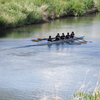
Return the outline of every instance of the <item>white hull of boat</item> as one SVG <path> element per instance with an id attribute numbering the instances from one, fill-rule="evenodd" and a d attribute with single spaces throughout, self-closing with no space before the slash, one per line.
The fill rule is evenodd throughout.
<path id="1" fill-rule="evenodd" d="M 56 41 L 51 41 L 53 42 L 49 41 L 45 42 L 46 43 L 36 44 L 36 46 L 44 45 L 48 45 L 60 43 L 66 42 L 69 43 L 74 42 L 76 40 L 80 40 L 84 38 L 84 36 L 80 36 L 82 37 L 76 37 L 71 39 L 67 39 Z"/>

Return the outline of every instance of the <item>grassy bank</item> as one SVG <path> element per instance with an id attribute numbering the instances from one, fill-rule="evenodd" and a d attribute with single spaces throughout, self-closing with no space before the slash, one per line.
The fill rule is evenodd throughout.
<path id="1" fill-rule="evenodd" d="M 70 15 L 75 16 L 79 16 L 84 15 L 87 11 L 88 10 L 94 7 L 96 7 L 96 9 L 100 10 L 100 1 L 98 0 L 81 0 L 81 3 L 80 0 L 20 0 L 22 1 L 18 0 L 0 0 L 0 29 L 7 28 L 11 28 L 18 27 L 29 24 L 38 23 L 47 21 L 51 19 L 54 19 L 59 18 L 63 16 L 68 16 Z"/>
<path id="2" fill-rule="evenodd" d="M 93 75 L 93 78 L 94 76 L 97 80 L 97 81 L 94 86 L 91 86 L 91 82 L 92 84 L 95 83 L 91 81 L 92 78 L 92 76 L 90 80 L 88 80 L 86 79 L 89 72 L 89 70 L 87 70 L 85 77 L 83 80 L 83 83 L 80 85 L 81 86 L 76 89 L 78 90 L 74 89 L 76 90 L 74 91 L 78 91 L 76 92 L 71 96 L 69 98 L 67 94 L 66 97 L 63 99 L 63 98 L 59 96 L 58 91 L 60 87 L 61 84 L 55 84 L 54 86 L 54 90 L 53 94 L 52 94 L 49 96 L 43 95 L 43 98 L 42 96 L 40 100 L 96 100 L 100 100 L 100 72 L 97 74 Z"/>
<path id="3" fill-rule="evenodd" d="M 75 95 L 72 100 L 100 100 L 100 91 L 95 91 L 97 92 L 89 93 L 80 93 L 82 92 L 75 93 Z"/>
<path id="4" fill-rule="evenodd" d="M 91 83 L 85 84 L 84 84 L 80 87 L 79 91 L 83 91 L 82 92 L 78 92 L 74 93 L 74 95 L 72 99 L 70 100 L 100 100 L 100 73 L 97 75 L 99 75 L 98 78 L 98 80 L 95 87 L 93 91 L 90 91 L 92 88 L 90 90 L 86 91 L 86 89 L 89 85 Z"/>

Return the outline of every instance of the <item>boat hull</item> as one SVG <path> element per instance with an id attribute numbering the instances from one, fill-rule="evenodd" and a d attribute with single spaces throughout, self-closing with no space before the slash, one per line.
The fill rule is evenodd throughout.
<path id="1" fill-rule="evenodd" d="M 84 38 L 84 36 L 80 36 L 82 37 L 77 37 L 69 39 L 67 39 L 56 41 L 51 41 L 53 42 L 49 41 L 48 41 L 44 43 L 38 44 L 35 46 L 47 45 L 56 44 L 65 42 L 70 43 L 75 41 L 76 40 L 80 40 Z"/>

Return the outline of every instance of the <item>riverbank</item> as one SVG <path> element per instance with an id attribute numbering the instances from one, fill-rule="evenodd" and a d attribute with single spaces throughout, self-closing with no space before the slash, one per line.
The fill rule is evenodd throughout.
<path id="1" fill-rule="evenodd" d="M 4 0 L 0 0 L 0 29 L 6 29 L 20 27 L 27 25 L 39 23 L 48 22 L 49 20 L 53 20 L 58 18 L 70 16 L 81 16 L 93 13 L 98 12 L 100 11 L 100 6 L 99 8 L 100 2 L 99 0 L 82 0 L 80 3 L 79 0 L 59 0 L 59 3 L 58 0 L 47 0 L 49 1 L 43 0 L 42 1 L 40 0 L 22 0 L 23 1 L 17 0 L 12 0 L 8 2 L 9 1 Z"/>

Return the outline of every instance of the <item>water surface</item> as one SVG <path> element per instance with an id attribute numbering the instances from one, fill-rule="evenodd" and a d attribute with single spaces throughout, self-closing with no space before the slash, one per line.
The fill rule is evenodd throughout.
<path id="1" fill-rule="evenodd" d="M 53 98 L 58 96 L 61 100 L 67 100 L 67 97 L 71 97 L 74 92 L 81 91 L 86 91 L 84 92 L 90 91 L 94 89 L 98 80 L 98 74 L 100 71 L 100 18 L 100 14 L 89 16 L 83 17 L 79 17 L 81 18 L 74 17 L 59 19 L 52 21 L 48 23 L 40 24 L 33 25 L 21 28 L 19 28 L 7 31 L 3 31 L 3 35 L 1 35 L 0 42 L 0 100 L 45 100 L 43 99 L 49 100 L 47 99 L 53 100 Z M 39 46 L 28 46 L 31 45 L 36 45 L 34 44 L 45 42 L 45 41 L 36 42 L 32 42 L 31 39 L 41 37 L 48 37 L 50 34 L 53 38 L 59 31 L 60 34 L 64 32 L 65 33 L 70 32 L 74 31 L 77 37 L 78 36 L 85 36 L 85 41 L 86 39 L 87 43 L 83 43 L 79 45 L 71 45 L 66 43 L 49 45 Z M 84 85 L 84 88 L 82 88 L 82 85 Z"/>

